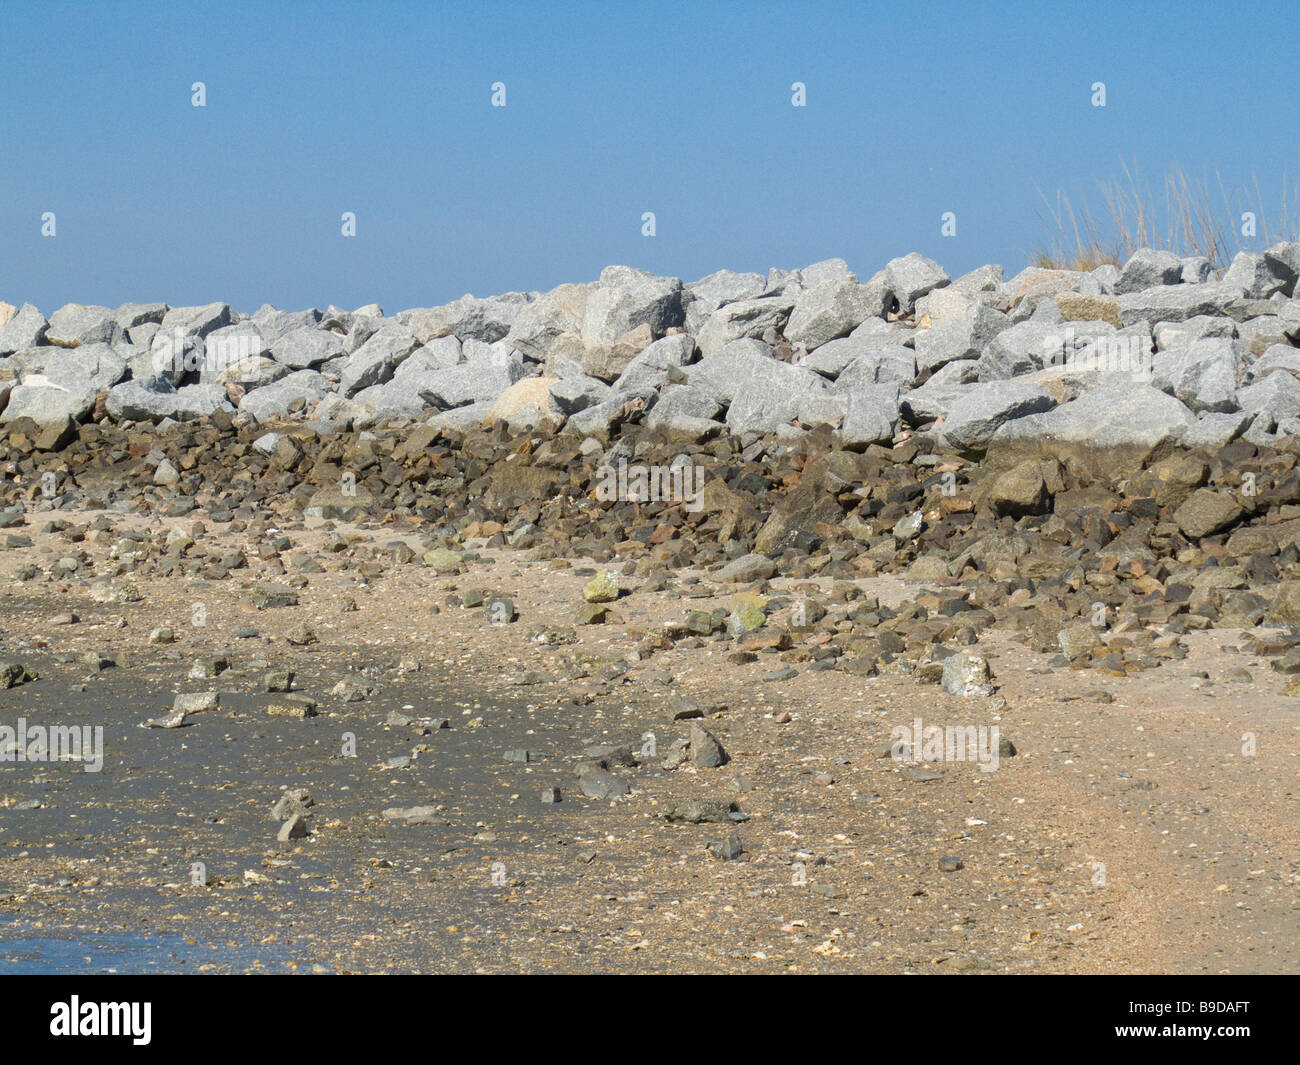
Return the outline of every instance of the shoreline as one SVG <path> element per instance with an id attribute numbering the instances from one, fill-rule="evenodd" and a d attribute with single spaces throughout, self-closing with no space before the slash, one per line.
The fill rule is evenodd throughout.
<path id="1" fill-rule="evenodd" d="M 247 430 L 191 467 L 198 492 L 154 484 L 147 455 L 119 460 L 108 510 L 31 494 L 0 559 L 6 619 L 2 657 L 38 675 L 0 692 L 0 724 L 17 717 L 106 726 L 105 769 L 7 764 L 0 779 L 0 917 L 25 938 L 148 930 L 231 946 L 231 969 L 252 968 L 247 951 L 299 971 L 1010 971 L 1091 972 L 1296 971 L 1288 914 L 1300 879 L 1284 796 L 1300 744 L 1285 673 L 1269 669 L 1296 645 L 1284 627 L 1239 627 L 1192 612 L 1285 587 L 1285 560 L 1270 585 L 1213 579 L 1181 599 L 1179 547 L 1138 571 L 1096 560 L 1081 569 L 1101 581 L 1070 590 L 1069 543 L 1052 541 L 1051 515 L 997 518 L 979 488 L 1000 475 L 955 459 L 881 466 L 862 485 L 899 498 L 905 528 L 884 508 L 864 541 L 832 530 L 816 499 L 769 556 L 718 546 L 761 535 L 801 483 L 764 490 L 767 512 L 709 509 L 754 471 L 706 478 L 698 516 L 673 503 L 602 503 L 526 472 L 547 439 L 485 432 L 446 448 L 401 436 L 323 438 L 320 445 L 371 448 L 374 461 L 350 498 L 333 488 L 289 487 L 272 461 L 253 479 Z M 975 764 L 891 760 L 895 727 L 925 723 L 998 728 L 1017 750 L 987 774 Z M 379 503 L 411 483 L 381 484 L 390 448 L 408 447 L 405 469 L 440 462 L 439 481 L 424 483 L 439 520 Z M 990 667 L 990 695 L 946 691 L 941 664 L 954 653 L 979 655 Z M 277 798 L 296 787 L 311 793 L 305 836 L 278 843 Z M 1057 630 L 1072 650 L 1096 596 L 1117 604 L 1095 645 L 1066 660 Z M 687 802 L 734 804 L 745 820 L 680 824 L 663 816 Z M 208 691 L 221 698 L 173 728 L 138 727 L 168 714 L 174 695 Z M 1280 508 L 1196 545 L 1207 560 L 1233 538 L 1286 527 Z M 151 436 L 180 471 L 208 429 Z M 628 797 L 591 799 L 574 767 L 600 765 Z M 704 727 L 730 759 L 721 767 L 695 766 L 690 726 Z M 827 451 L 804 468 L 848 470 L 872 457 Z M 619 597 L 590 603 L 582 591 L 612 569 Z M 289 694 L 316 702 L 315 717 L 271 713 Z M 64 455 L 91 495 L 108 475 Z M 470 499 L 462 464 L 480 463 L 484 491 Z M 926 519 L 946 499 L 967 528 Z M 941 467 L 957 464 L 961 493 L 944 497 Z M 205 863 L 209 887 L 189 882 L 194 862 Z M 964 554 L 985 568 L 946 572 Z M 763 459 L 778 484 L 790 467 Z M 903 474 L 933 483 L 915 496 Z"/>

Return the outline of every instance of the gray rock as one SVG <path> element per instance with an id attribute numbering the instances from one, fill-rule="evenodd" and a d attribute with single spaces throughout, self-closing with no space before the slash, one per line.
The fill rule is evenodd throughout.
<path id="1" fill-rule="evenodd" d="M 847 394 L 832 394 L 828 392 L 809 393 L 800 398 L 796 411 L 796 416 L 801 425 L 810 427 L 825 424 L 839 428 L 848 412 L 848 401 Z"/>
<path id="2" fill-rule="evenodd" d="M 1171 349 L 1157 353 L 1152 362 L 1152 385 L 1176 397 L 1193 411 L 1228 413 L 1238 410 L 1237 390 L 1245 376 L 1245 349 L 1239 342 L 1223 337 L 1208 337 L 1196 341 L 1184 348 Z"/>
<path id="3" fill-rule="evenodd" d="M 420 345 L 414 333 L 404 325 L 395 323 L 383 327 L 367 340 L 347 361 L 339 381 L 338 392 L 349 399 L 364 388 L 390 381 L 397 367 Z"/>
<path id="4" fill-rule="evenodd" d="M 1263 353 L 1249 368 L 1249 377 L 1256 379 L 1261 379 L 1273 371 L 1279 369 L 1286 370 L 1293 373 L 1300 373 L 1300 349 L 1281 343 L 1269 346 Z"/>
<path id="5" fill-rule="evenodd" d="M 551 386 L 550 395 L 552 400 L 561 413 L 567 416 L 610 399 L 613 394 L 610 386 L 595 378 L 589 377 L 570 377 L 562 379 Z"/>
<path id="6" fill-rule="evenodd" d="M 75 422 L 83 420 L 93 408 L 97 392 L 84 382 L 76 382 L 70 387 L 57 386 L 40 380 L 39 376 L 33 376 L 33 383 L 14 386 L 9 392 L 8 401 L 0 415 L 0 424 L 6 424 L 24 417 L 31 418 L 41 428 L 65 425 L 69 419 Z"/>
<path id="7" fill-rule="evenodd" d="M 847 393 L 848 404 L 843 423 L 837 437 L 842 447 L 851 450 L 862 449 L 873 443 L 890 443 L 897 431 L 899 423 L 899 387 L 895 384 L 883 384 L 863 388 Z"/>
<path id="8" fill-rule="evenodd" d="M 689 386 L 673 386 L 665 390 L 663 396 L 646 418 L 646 426 L 672 439 L 697 442 L 713 438 L 721 433 L 726 427 L 717 419 L 722 415 L 723 405 L 710 397 Z"/>
<path id="9" fill-rule="evenodd" d="M 1048 277 L 1020 292 L 1018 299 L 1008 313 L 1008 320 L 1014 324 L 1045 316 L 1055 319 L 1061 314 L 1055 298 L 1069 294 L 1081 295 L 1080 290 L 1087 275 L 1069 270 L 1062 275 Z"/>
<path id="10" fill-rule="evenodd" d="M 961 653 L 950 656 L 944 660 L 940 687 L 948 694 L 965 697 L 988 697 L 994 693 L 993 678 L 986 659 L 979 655 Z"/>
<path id="11" fill-rule="evenodd" d="M 248 388 L 257 388 L 273 382 L 290 373 L 290 367 L 272 359 L 269 354 L 269 347 L 255 326 L 247 321 L 212 332 L 203 342 L 204 347 L 199 376 L 199 384 L 217 384 L 236 383 Z"/>
<path id="12" fill-rule="evenodd" d="M 266 303 L 249 318 L 268 341 L 274 345 L 275 341 L 289 333 L 302 328 L 316 328 L 322 320 L 322 315 L 318 310 L 312 309 L 296 312 L 281 311 Z"/>
<path id="13" fill-rule="evenodd" d="M 591 768 L 579 778 L 579 788 L 585 796 L 598 800 L 609 800 L 618 798 L 629 794 L 631 789 L 626 780 L 615 776 L 604 769 Z"/>
<path id="14" fill-rule="evenodd" d="M 1163 322 L 1158 324 L 1154 331 L 1156 350 L 1184 347 L 1204 337 L 1221 337 L 1232 338 L 1236 336 L 1237 324 L 1232 318 L 1203 315 L 1199 315 L 1180 322 Z"/>
<path id="15" fill-rule="evenodd" d="M 549 356 L 545 364 L 543 375 L 559 379 L 574 378 L 583 378 L 591 376 L 587 373 L 579 359 L 556 351 Z"/>
<path id="16" fill-rule="evenodd" d="M 392 382 L 412 384 L 424 380 L 427 374 L 459 365 L 462 359 L 462 345 L 460 340 L 454 336 L 449 335 L 431 340 L 411 353 L 394 371 Z"/>
<path id="17" fill-rule="evenodd" d="M 123 331 L 117 319 L 116 312 L 106 307 L 71 303 L 62 307 L 51 316 L 45 336 L 45 343 L 73 346 L 95 343 L 115 344 L 121 340 Z"/>
<path id="18" fill-rule="evenodd" d="M 1201 255 L 1181 258 L 1182 266 L 1181 282 L 1187 284 L 1201 284 L 1209 282 L 1214 273 L 1213 266 L 1208 257 Z"/>
<path id="19" fill-rule="evenodd" d="M 1285 336 L 1294 343 L 1300 340 L 1300 299 L 1293 298 L 1280 306 L 1278 310 L 1279 324 Z"/>
<path id="20" fill-rule="evenodd" d="M 1117 266 L 1107 263 L 1091 271 L 1092 278 L 1096 281 L 1100 293 L 1106 295 L 1113 295 L 1121 272 Z"/>
<path id="21" fill-rule="evenodd" d="M 1000 265 L 993 264 L 979 267 L 952 281 L 948 287 L 954 292 L 969 297 L 979 297 L 984 294 L 993 295 L 999 293 L 1003 282 L 1003 269 Z"/>
<path id="22" fill-rule="evenodd" d="M 723 305 L 709 317 L 700 330 L 696 339 L 700 352 L 706 357 L 741 339 L 762 337 L 768 329 L 782 330 L 788 320 L 794 305 L 793 297 L 779 296 L 742 300 Z"/>
<path id="23" fill-rule="evenodd" d="M 1216 449 L 1225 445 L 1240 436 L 1254 419 L 1254 413 L 1239 411 L 1232 413 L 1202 413 L 1196 422 L 1183 433 L 1181 441 L 1184 447 Z"/>
<path id="24" fill-rule="evenodd" d="M 166 332 L 178 330 L 184 335 L 203 338 L 215 330 L 231 324 L 233 320 L 232 311 L 229 305 L 224 303 L 213 303 L 199 307 L 174 307 L 168 310 L 161 320 L 161 329 Z"/>
<path id="25" fill-rule="evenodd" d="M 41 374 L 49 384 L 70 389 L 83 386 L 94 391 L 104 391 L 124 378 L 127 372 L 127 361 L 108 344 L 95 342 L 76 348 L 49 349 L 41 364 Z M 23 380 L 27 384 L 31 379 L 24 373 Z"/>
<path id="26" fill-rule="evenodd" d="M 941 430 L 942 438 L 947 445 L 962 450 L 981 450 L 987 447 L 997 430 L 1007 421 L 1047 411 L 1055 405 L 1051 396 L 1037 385 L 1026 381 L 1008 381 L 971 385 L 951 404 Z"/>
<path id="27" fill-rule="evenodd" d="M 1300 382 L 1290 373 L 1285 370 L 1276 370 L 1254 383 L 1239 389 L 1235 395 L 1240 410 L 1255 416 L 1245 438 L 1255 443 L 1271 442 L 1270 434 L 1275 433 L 1282 422 L 1295 417 L 1300 408 Z"/>
<path id="28" fill-rule="evenodd" d="M 565 284 L 539 297 L 521 308 L 505 341 L 512 347 L 535 361 L 544 362 L 564 338 L 577 339 L 583 323 L 587 303 L 592 286 L 581 284 Z"/>
<path id="29" fill-rule="evenodd" d="M 327 360 L 346 353 L 346 338 L 328 330 L 321 329 L 314 324 L 298 324 L 273 337 L 270 343 L 270 355 L 276 361 L 294 370 L 318 367 Z M 256 315 L 252 321 L 256 323 Z"/>
<path id="30" fill-rule="evenodd" d="M 796 359 L 796 363 L 833 380 L 851 363 L 859 357 L 866 354 L 881 343 L 879 335 L 867 334 L 860 336 L 851 335 L 833 340 L 821 345 L 813 352 Z"/>
<path id="31" fill-rule="evenodd" d="M 1265 250 L 1263 254 L 1266 265 L 1274 277 L 1282 281 L 1283 287 L 1279 290 L 1288 296 L 1293 296 L 1295 283 L 1300 274 L 1300 242 L 1280 242 Z"/>
<path id="32" fill-rule="evenodd" d="M 765 374 L 769 365 L 777 362 L 770 347 L 758 339 L 739 339 L 707 355 L 701 361 L 686 368 L 685 375 L 688 383 L 724 404 L 730 404 L 752 374 Z"/>
<path id="33" fill-rule="evenodd" d="M 653 389 L 637 392 L 627 392 L 615 394 L 612 399 L 580 411 L 570 417 L 566 426 L 585 436 L 607 437 L 618 426 L 630 418 L 634 418 L 655 408 L 659 396 Z"/>
<path id="34" fill-rule="evenodd" d="M 974 304 L 961 317 L 926 330 L 918 330 L 915 340 L 917 370 L 933 370 L 953 361 L 979 357 L 999 334 L 1012 326 L 1007 316 L 981 304 Z"/>
<path id="35" fill-rule="evenodd" d="M 576 362 L 582 374 L 596 377 L 610 384 L 624 372 L 634 359 L 644 351 L 654 340 L 650 326 L 643 324 L 620 338 L 612 344 L 589 344 L 582 342 L 580 338 L 564 338 L 556 347 L 547 361 L 547 374 L 551 376 L 564 376 L 555 370 L 556 366 Z"/>
<path id="36" fill-rule="evenodd" d="M 620 393 L 650 388 L 659 389 L 668 383 L 669 368 L 686 366 L 695 353 L 695 340 L 684 333 L 665 337 L 653 343 L 634 358 L 612 384 L 613 392 Z"/>
<path id="37" fill-rule="evenodd" d="M 752 360 L 748 376 L 739 382 L 727 411 L 726 424 L 736 433 L 751 431 L 772 432 L 780 425 L 797 417 L 802 396 L 825 391 L 825 380 L 813 371 L 768 357 Z"/>
<path id="38" fill-rule="evenodd" d="M 803 288 L 797 271 L 789 271 L 775 267 L 769 269 L 763 296 L 774 296 L 788 292 L 791 302 Z"/>
<path id="39" fill-rule="evenodd" d="M 922 331 L 958 320 L 978 305 L 991 307 L 1003 299 L 998 292 L 984 292 L 973 295 L 959 291 L 951 285 L 932 291 L 918 300 L 914 309 L 914 316 L 919 324 L 922 320 L 929 320 Z"/>
<path id="40" fill-rule="evenodd" d="M 150 322 L 144 322 L 131 327 L 124 331 L 123 339 L 115 346 L 119 348 L 129 346 L 147 351 L 152 345 L 161 328 L 158 323 Z"/>
<path id="41" fill-rule="evenodd" d="M 229 401 L 224 386 L 196 384 L 179 387 L 176 391 L 174 401 L 171 406 L 162 416 L 183 422 L 208 417 L 220 410 L 233 415 L 236 409 Z"/>
<path id="42" fill-rule="evenodd" d="M 911 311 L 917 299 L 934 289 L 949 283 L 950 277 L 940 265 L 916 252 L 890 261 L 884 269 L 884 281 L 903 311 Z"/>
<path id="43" fill-rule="evenodd" d="M 139 360 L 133 363 L 133 376 L 142 380 L 165 379 L 168 383 L 178 386 L 185 380 L 198 372 L 205 358 L 205 340 L 196 334 L 188 334 L 179 328 L 165 329 L 159 327 L 150 342 L 149 355 L 149 366 L 147 371 Z"/>
<path id="44" fill-rule="evenodd" d="M 968 359 L 948 363 L 933 372 L 924 385 L 919 387 L 946 387 L 965 384 L 978 383 L 978 360 Z"/>
<path id="45" fill-rule="evenodd" d="M 806 289 L 797 297 L 785 327 L 785 337 L 791 344 L 799 344 L 811 351 L 830 341 L 848 334 L 868 318 L 883 316 L 889 295 L 883 284 L 861 285 L 853 279 L 827 281 Z"/>
<path id="46" fill-rule="evenodd" d="M 234 408 L 227 400 L 224 386 L 200 384 L 174 389 L 164 381 L 151 388 L 141 381 L 126 381 L 109 390 L 106 407 L 109 416 L 116 420 L 144 421 L 171 418 L 177 421 L 188 421 L 211 415 L 221 408 L 233 414 Z"/>
<path id="47" fill-rule="evenodd" d="M 1222 283 L 1225 287 L 1240 289 L 1248 299 L 1266 299 L 1275 293 L 1283 291 L 1294 286 L 1295 274 L 1281 259 L 1254 252 L 1242 251 L 1236 254 L 1224 275 Z"/>
<path id="48" fill-rule="evenodd" d="M 468 339 L 461 345 L 466 361 L 458 365 L 425 373 L 413 385 L 426 403 L 440 411 L 496 398 L 507 388 L 527 375 L 521 358 L 502 341 L 491 345 Z"/>
<path id="49" fill-rule="evenodd" d="M 658 401 L 646 420 L 648 426 L 653 428 L 665 426 L 680 418 L 699 419 L 715 419 L 722 415 L 725 405 L 713 395 L 690 385 L 670 385 L 662 391 Z"/>
<path id="50" fill-rule="evenodd" d="M 995 432 L 994 442 L 1045 439 L 1064 444 L 1087 445 L 1095 448 L 1132 447 L 1152 451 L 1165 444 L 1178 442 L 1195 420 L 1191 412 L 1176 399 L 1148 385 L 1136 383 L 1129 374 L 1105 376 L 1097 387 L 1048 411 L 1007 422 Z"/>
<path id="51" fill-rule="evenodd" d="M 690 729 L 690 747 L 692 764 L 697 768 L 716 768 L 725 765 L 730 759 L 722 745 L 713 734 L 697 722 L 692 722 Z"/>
<path id="52" fill-rule="evenodd" d="M 714 573 L 714 578 L 720 582 L 747 583 L 772 577 L 776 572 L 776 563 L 767 556 L 756 553 L 748 553 L 731 561 Z"/>
<path id="53" fill-rule="evenodd" d="M 271 346 L 255 323 L 250 318 L 237 323 L 214 330 L 204 338 L 204 361 L 200 369 L 216 374 L 242 360 L 257 357 L 270 357 Z"/>
<path id="54" fill-rule="evenodd" d="M 353 429 L 360 429 L 379 424 L 385 420 L 400 419 L 416 420 L 425 417 L 431 408 L 409 381 L 394 380 L 363 389 L 350 400 L 360 411 L 352 415 Z"/>
<path id="55" fill-rule="evenodd" d="M 1066 327 L 1060 323 L 1033 319 L 1009 327 L 995 334 L 978 360 L 979 380 L 983 382 L 1007 379 L 1041 369 L 1053 358 L 1060 358 Z"/>
<path id="56" fill-rule="evenodd" d="M 1237 324 L 1237 335 L 1244 346 L 1254 351 L 1260 350 L 1256 345 L 1268 345 L 1283 342 L 1285 338 L 1284 329 L 1279 314 L 1255 315 Z"/>
<path id="57" fill-rule="evenodd" d="M 1223 316 L 1226 307 L 1243 295 L 1243 290 L 1223 282 L 1209 282 L 1202 284 L 1180 284 L 1155 288 L 1119 296 L 1121 325 L 1127 326 L 1143 320 L 1153 323 L 1168 322 L 1180 322 L 1201 315 L 1216 317 Z"/>
<path id="58" fill-rule="evenodd" d="M 1182 259 L 1167 251 L 1142 248 L 1136 251 L 1125 264 L 1118 280 L 1114 287 L 1114 294 L 1121 295 L 1146 290 L 1154 287 L 1179 284 L 1182 280 L 1184 267 Z"/>
<path id="59" fill-rule="evenodd" d="M 587 344 L 612 344 L 629 332 L 644 324 L 649 326 L 654 337 L 662 336 L 668 328 L 683 324 L 682 285 L 680 279 L 659 277 L 644 271 L 624 266 L 611 266 L 602 271 L 600 279 L 587 297 L 582 320 L 581 335 Z"/>
<path id="60" fill-rule="evenodd" d="M 169 308 L 167 304 L 162 302 L 142 303 L 128 302 L 120 306 L 115 313 L 116 320 L 123 333 L 145 325 L 160 326 Z"/>
<path id="61" fill-rule="evenodd" d="M 710 315 L 724 304 L 757 297 L 763 293 L 766 287 L 766 278 L 754 273 L 737 273 L 727 270 L 721 270 L 684 287 L 682 298 L 685 311 L 684 324 L 689 333 L 696 335 Z"/>
<path id="62" fill-rule="evenodd" d="M 6 356 L 23 349 L 37 346 L 45 337 L 48 326 L 48 322 L 35 306 L 29 303 L 24 303 L 11 320 L 0 329 L 0 356 Z"/>
<path id="63" fill-rule="evenodd" d="M 909 425 L 917 426 L 946 417 L 952 406 L 968 394 L 974 378 L 975 362 L 968 360 L 963 362 L 951 363 L 942 369 L 963 368 L 963 375 L 972 379 L 965 381 L 936 376 L 918 388 L 903 392 L 899 397 L 900 413 Z"/>
<path id="64" fill-rule="evenodd" d="M 329 391 L 327 378 L 316 371 L 305 369 L 296 371 L 272 383 L 246 393 L 239 402 L 239 413 L 253 416 L 259 423 L 287 415 L 291 407 L 300 399 L 307 409 L 322 399 Z"/>
<path id="65" fill-rule="evenodd" d="M 386 319 L 381 315 L 370 316 L 357 314 L 352 317 L 351 324 L 344 337 L 344 353 L 350 355 L 356 351 L 385 324 Z M 427 343 L 428 338 L 422 337 L 417 332 L 417 339 Z M 338 330 L 329 330 L 336 333 Z"/>
<path id="66" fill-rule="evenodd" d="M 431 427 L 466 430 L 482 424 L 493 406 L 495 400 L 486 400 L 431 416 L 425 423 Z"/>
<path id="67" fill-rule="evenodd" d="M 491 344 L 506 337 L 530 299 L 525 293 L 509 293 L 481 300 L 468 294 L 434 311 L 455 336 L 461 339 L 472 339 Z"/>
<path id="68" fill-rule="evenodd" d="M 834 395 L 845 395 L 876 384 L 892 384 L 904 386 L 911 382 L 916 375 L 916 356 L 913 350 L 898 344 L 886 344 L 872 347 L 849 363 L 839 374 L 830 390 Z"/>
<path id="69" fill-rule="evenodd" d="M 806 290 L 825 284 L 835 282 L 847 282 L 856 284 L 859 280 L 841 257 L 823 260 L 793 272 L 793 276 L 801 287 Z"/>

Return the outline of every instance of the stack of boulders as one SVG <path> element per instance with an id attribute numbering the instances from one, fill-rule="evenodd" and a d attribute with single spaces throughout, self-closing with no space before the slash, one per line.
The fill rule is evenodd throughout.
<path id="1" fill-rule="evenodd" d="M 1300 262 L 1300 244 L 1280 244 L 1262 253 L 1240 252 L 1220 280 L 1211 278 L 1209 261 L 1142 249 L 1125 264 L 1086 272 L 1033 268 L 1005 281 L 1000 267 L 985 266 L 954 280 L 936 263 L 916 253 L 894 260 L 864 283 L 840 259 L 764 276 L 722 271 L 690 284 L 626 267 L 609 267 L 591 284 L 565 284 L 547 293 L 511 293 L 386 316 L 378 306 L 287 312 L 266 306 L 247 316 L 222 303 L 177 309 L 158 302 L 110 308 L 69 304 L 47 319 L 33 306 L 0 304 L 0 426 L 30 420 L 45 447 L 59 447 L 87 420 L 127 423 L 194 420 L 224 412 L 238 424 L 262 424 L 288 418 L 358 430 L 396 421 L 462 428 L 503 420 L 513 428 L 551 426 L 606 440 L 626 421 L 644 422 L 692 442 L 723 433 L 772 432 L 786 440 L 826 423 L 846 449 L 890 442 L 902 428 L 937 426 L 945 444 L 969 454 L 1041 438 L 1152 451 L 1167 444 L 1269 443 L 1298 429 L 1300 301 L 1291 298 Z"/>
<path id="2" fill-rule="evenodd" d="M 994 266 L 955 279 L 918 254 L 895 260 L 864 284 L 838 259 L 791 273 L 713 275 L 691 285 L 616 266 L 595 282 L 384 316 L 378 308 L 237 315 L 227 306 L 64 307 L 47 320 L 32 307 L 0 307 L 0 459 L 8 462 L 0 529 L 20 526 L 33 512 L 77 506 L 187 516 L 263 534 L 272 515 L 379 523 L 415 519 L 427 536 L 421 552 L 395 541 L 354 562 L 369 576 L 396 564 L 460 569 L 470 548 L 483 545 L 618 564 L 661 587 L 689 567 L 712 569 L 721 583 L 761 589 L 772 576 L 835 581 L 840 605 L 801 602 L 799 616 L 846 634 L 871 633 L 845 660 L 857 662 L 943 641 L 962 645 L 993 623 L 1021 630 L 1034 646 L 1121 673 L 1178 654 L 1176 635 L 1192 627 L 1300 624 L 1300 299 L 1293 298 L 1300 244 L 1238 255 L 1220 281 L 1205 262 L 1142 250 L 1121 269 L 1025 271 L 1008 282 Z M 240 549 L 182 542 L 171 532 L 114 543 L 115 577 L 180 574 L 220 580 L 248 564 Z M 602 492 L 613 466 L 680 467 L 696 471 L 691 499 Z M 718 617 L 704 613 L 679 634 L 758 640 L 774 606 L 759 596 Z M 856 598 L 853 580 L 893 572 L 932 589 L 901 613 Z M 73 549 L 50 570 L 23 566 L 20 579 L 103 578 Z M 273 559 L 286 547 L 273 539 L 257 548 Z"/>

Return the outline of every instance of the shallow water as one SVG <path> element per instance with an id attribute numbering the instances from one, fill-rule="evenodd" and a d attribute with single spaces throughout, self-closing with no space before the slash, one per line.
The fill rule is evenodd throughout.
<path id="1" fill-rule="evenodd" d="M 94 934 L 75 939 L 24 935 L 27 930 L 17 926 L 0 924 L 0 975 L 111 974 L 170 974 L 201 973 L 205 965 L 217 966 L 209 972 L 232 971 L 284 972 L 288 969 L 280 960 L 267 954 L 266 948 L 191 945 L 181 936 L 150 934 Z"/>

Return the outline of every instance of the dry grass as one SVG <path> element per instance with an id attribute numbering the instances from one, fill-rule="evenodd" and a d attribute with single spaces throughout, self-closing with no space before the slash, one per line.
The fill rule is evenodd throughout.
<path id="1" fill-rule="evenodd" d="M 1032 254 L 1033 265 L 1047 268 L 1089 270 L 1108 263 L 1120 266 L 1139 248 L 1146 247 L 1170 251 L 1180 256 L 1206 256 L 1220 276 L 1237 252 L 1256 245 L 1263 247 L 1282 239 L 1297 239 L 1296 227 L 1290 219 L 1284 178 L 1281 221 L 1275 235 L 1259 205 L 1261 201 L 1257 179 L 1252 175 L 1254 197 L 1249 202 L 1238 189 L 1230 197 L 1218 173 L 1212 185 L 1207 175 L 1193 179 L 1183 167 L 1175 167 L 1165 178 L 1159 196 L 1140 180 L 1136 167 L 1121 161 L 1124 178 L 1098 183 L 1099 208 L 1096 212 L 1086 197 L 1080 197 L 1078 209 L 1067 193 L 1058 189 L 1054 203 L 1038 189 L 1058 234 L 1052 244 Z M 1248 209 L 1256 213 L 1256 238 L 1243 238 L 1240 226 L 1241 214 Z"/>

